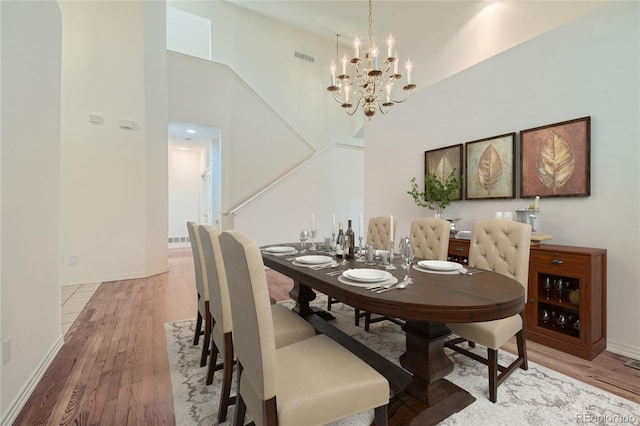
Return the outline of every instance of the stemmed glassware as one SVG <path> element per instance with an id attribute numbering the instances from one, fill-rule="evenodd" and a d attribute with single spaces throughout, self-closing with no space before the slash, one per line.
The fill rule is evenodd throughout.
<path id="1" fill-rule="evenodd" d="M 309 237 L 309 230 L 305 229 L 302 229 L 300 232 L 300 236 L 299 236 L 301 244 L 301 248 L 300 253 L 304 253 L 306 251 L 305 248 L 305 241 L 307 241 Z"/>
<path id="2" fill-rule="evenodd" d="M 342 261 L 338 264 L 341 265 L 346 265 L 347 263 L 347 256 L 349 245 L 349 236 L 344 234 L 343 234 L 339 236 L 339 238 L 338 243 L 342 249 L 343 255 Z"/>
<path id="3" fill-rule="evenodd" d="M 362 263 L 366 262 L 366 260 L 365 251 L 362 243 L 363 239 L 363 236 L 361 235 L 358 237 L 359 241 L 359 246 L 358 252 L 359 250 L 359 256 L 357 260 L 357 262 Z"/>
<path id="4" fill-rule="evenodd" d="M 410 272 L 413 259 L 415 254 L 414 249 L 412 245 L 409 241 L 405 241 L 403 245 L 401 253 L 404 260 L 404 265 L 406 269 L 406 273 L 404 279 L 412 283 L 412 279 L 410 276 Z"/>
<path id="5" fill-rule="evenodd" d="M 317 249 L 315 242 L 315 239 L 317 235 L 317 229 L 315 226 L 310 229 L 309 228 L 309 233 L 311 241 L 311 245 L 310 250 L 312 251 L 316 251 Z"/>
<path id="6" fill-rule="evenodd" d="M 388 258 L 389 260 L 388 265 L 385 266 L 385 269 L 390 270 L 394 270 L 397 268 L 393 265 L 394 259 L 394 241 L 390 239 L 389 244 L 389 253 Z"/>

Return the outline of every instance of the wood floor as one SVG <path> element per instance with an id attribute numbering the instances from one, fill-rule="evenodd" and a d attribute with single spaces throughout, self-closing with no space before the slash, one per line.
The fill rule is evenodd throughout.
<path id="1" fill-rule="evenodd" d="M 98 289 L 67 333 L 64 345 L 13 425 L 142 425 L 175 425 L 164 326 L 166 322 L 195 317 L 195 292 L 192 257 L 189 249 L 170 250 L 170 272 L 147 278 L 103 283 Z M 530 360 L 636 402 L 640 404 L 640 371 L 623 365 L 627 358 L 606 352 L 590 362 L 554 350 L 532 342 L 527 343 Z M 270 292 L 276 300 L 287 299 L 291 281 L 270 270 L 269 276 Z M 506 348 L 515 351 L 515 343 Z"/>

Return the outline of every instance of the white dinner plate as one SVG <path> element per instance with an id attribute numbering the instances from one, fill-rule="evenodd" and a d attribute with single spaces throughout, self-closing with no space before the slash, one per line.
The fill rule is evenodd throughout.
<path id="1" fill-rule="evenodd" d="M 342 275 L 338 276 L 338 281 L 342 283 L 350 286 L 361 287 L 368 287 L 373 285 L 394 284 L 398 282 L 398 279 L 392 276 L 389 279 L 375 283 L 367 282 L 360 282 L 353 280 L 349 279 Z"/>
<path id="2" fill-rule="evenodd" d="M 270 253 L 286 253 L 291 252 L 296 250 L 295 247 L 285 246 L 276 246 L 272 247 L 268 247 L 263 250 Z"/>
<path id="3" fill-rule="evenodd" d="M 459 275 L 459 271 L 460 271 L 464 268 L 462 268 L 455 270 L 446 271 L 442 271 L 431 269 L 424 268 L 417 264 L 413 264 L 412 267 L 413 269 L 422 273 L 441 274 Z"/>
<path id="4" fill-rule="evenodd" d="M 373 283 L 383 281 L 389 279 L 392 275 L 388 272 L 383 270 L 373 269 L 351 269 L 344 272 L 343 275 L 347 278 L 353 281 L 362 282 L 366 282 Z"/>
<path id="5" fill-rule="evenodd" d="M 322 264 L 332 262 L 333 258 L 328 256 L 314 255 L 309 255 L 305 256 L 301 256 L 294 259 L 298 262 L 303 264 L 314 265 Z"/>
<path id="6" fill-rule="evenodd" d="M 418 265 L 426 269 L 438 271 L 454 271 L 463 267 L 461 264 L 455 262 L 434 260 L 424 260 L 418 262 Z"/>

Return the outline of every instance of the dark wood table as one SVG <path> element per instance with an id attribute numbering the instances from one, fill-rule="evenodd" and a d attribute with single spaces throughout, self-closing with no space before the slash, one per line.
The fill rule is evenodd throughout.
<path id="1" fill-rule="evenodd" d="M 453 371 L 453 363 L 444 351 L 444 341 L 450 333 L 444 322 L 473 322 L 499 319 L 523 312 L 525 300 L 524 289 L 517 281 L 493 272 L 485 272 L 473 275 L 429 273 L 411 270 L 414 283 L 403 290 L 391 290 L 379 295 L 364 288 L 346 285 L 339 282 L 338 277 L 326 275 L 332 269 L 314 270 L 292 264 L 290 256 L 276 256 L 265 253 L 263 257 L 266 266 L 292 278 L 295 284 L 289 294 L 296 303 L 294 310 L 306 318 L 321 332 L 333 338 L 357 354 L 388 379 L 393 393 L 389 411 L 389 424 L 414 425 L 436 424 L 475 401 L 469 393 L 444 378 Z M 401 368 L 371 351 L 314 314 L 309 304 L 316 296 L 314 289 L 360 310 L 405 320 L 406 350 L 400 359 Z M 400 267 L 396 256 L 397 269 L 389 271 L 400 280 L 404 275 L 404 268 Z M 347 268 L 378 268 L 351 261 Z"/>

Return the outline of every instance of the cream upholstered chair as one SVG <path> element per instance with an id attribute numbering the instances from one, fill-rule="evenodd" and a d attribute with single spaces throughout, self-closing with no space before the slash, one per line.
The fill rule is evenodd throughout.
<path id="1" fill-rule="evenodd" d="M 202 367 L 206 365 L 207 359 L 209 352 L 209 345 L 211 333 L 211 319 L 209 305 L 209 297 L 208 288 L 206 284 L 207 279 L 202 252 L 202 248 L 197 230 L 198 223 L 194 221 L 188 221 L 187 225 L 192 251 L 195 273 L 195 282 L 197 291 L 198 303 L 198 308 L 194 339 L 194 345 L 198 345 L 200 335 L 204 333 L 203 345 L 201 354 L 200 365 Z M 201 330 L 204 322 L 204 332 Z"/>
<path id="2" fill-rule="evenodd" d="M 422 259 L 435 260 L 447 260 L 450 231 L 450 222 L 431 217 L 424 218 L 413 220 L 411 224 L 409 240 L 414 248 L 415 256 Z M 401 325 L 405 323 L 403 321 L 384 316 L 372 318 L 370 313 L 364 313 L 364 325 L 365 331 L 369 331 L 370 324 L 384 320 L 388 320 Z"/>
<path id="3" fill-rule="evenodd" d="M 389 250 L 390 234 L 390 216 L 380 216 L 369 219 L 368 225 L 366 243 L 368 245 L 372 245 L 375 250 Z M 359 309 L 355 309 L 355 314 L 354 325 L 359 326 L 360 317 L 365 316 Z M 341 301 L 328 297 L 327 302 L 327 310 L 331 310 L 332 303 L 340 303 Z M 394 221 L 393 232 L 395 237 L 397 226 L 397 221 L 395 218 Z"/>
<path id="4" fill-rule="evenodd" d="M 211 315 L 214 323 L 212 334 L 212 350 L 207 374 L 206 385 L 212 384 L 214 372 L 223 368 L 223 377 L 218 414 L 218 424 L 226 420 L 228 406 L 234 402 L 230 394 L 234 360 L 231 307 L 230 306 L 227 279 L 223 258 L 218 238 L 219 232 L 210 225 L 205 224 L 198 227 L 204 258 L 204 263 L 208 279 Z M 273 318 L 275 341 L 276 348 L 315 336 L 315 329 L 302 318 L 282 305 L 270 304 Z M 218 353 L 222 355 L 222 364 L 216 365 Z"/>
<path id="5" fill-rule="evenodd" d="M 257 244 L 239 231 L 225 231 L 219 237 L 227 274 L 234 331 L 234 346 L 239 366 L 238 394 L 234 424 L 238 426 L 243 424 L 247 409 L 257 425 L 322 425 L 350 415 L 375 408 L 375 425 L 386 425 L 389 394 L 389 385 L 386 379 L 360 359 L 327 336 L 320 335 L 280 348 L 276 348 L 271 310 L 269 306 L 268 291 L 261 253 Z"/>
<path id="6" fill-rule="evenodd" d="M 422 259 L 433 260 L 447 260 L 451 223 L 447 221 L 431 217 L 427 217 L 414 220 L 411 223 L 409 239 L 414 248 L 415 256 Z"/>
<path id="7" fill-rule="evenodd" d="M 389 250 L 390 234 L 390 216 L 382 216 L 371 218 L 368 223 L 368 228 L 366 242 L 367 245 L 372 245 L 377 250 Z M 393 235 L 394 241 L 397 227 L 397 220 L 394 218 Z"/>
<path id="8" fill-rule="evenodd" d="M 487 365 L 489 369 L 489 398 L 494 404 L 497 400 L 497 387 L 517 368 L 528 369 L 525 338 L 524 317 L 523 312 L 507 318 L 492 321 L 469 323 L 451 323 L 447 325 L 452 332 L 460 338 L 447 341 L 446 346 Z M 528 280 L 531 229 L 530 225 L 512 221 L 500 220 L 474 222 L 469 249 L 469 266 L 496 272 L 515 279 L 524 287 L 526 296 Z M 517 339 L 518 357 L 507 368 L 498 364 L 498 349 L 515 334 Z M 487 347 L 487 359 L 458 346 L 465 341 L 473 342 Z"/>

